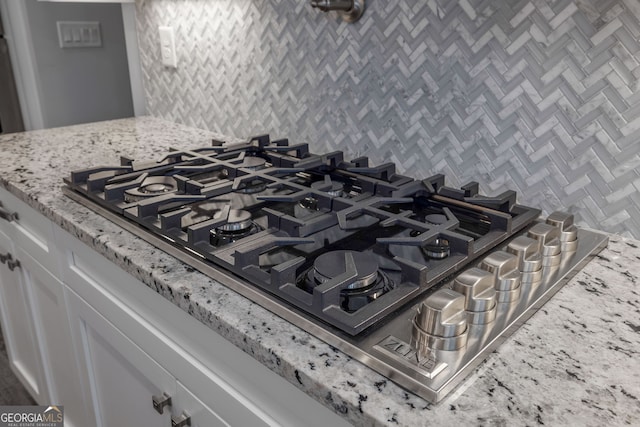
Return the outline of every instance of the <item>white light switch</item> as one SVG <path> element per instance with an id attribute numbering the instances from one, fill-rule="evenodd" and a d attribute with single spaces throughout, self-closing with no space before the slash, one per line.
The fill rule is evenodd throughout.
<path id="1" fill-rule="evenodd" d="M 176 68 L 177 66 L 177 57 L 176 53 L 175 46 L 174 32 L 172 27 L 164 26 L 159 26 L 159 35 L 161 47 L 161 52 L 162 62 L 164 66 Z"/>
<path id="2" fill-rule="evenodd" d="M 98 47 L 102 46 L 102 42 L 100 34 L 100 23 L 95 21 L 57 21 L 57 25 L 59 42 L 59 47 L 64 48 L 91 47 Z"/>

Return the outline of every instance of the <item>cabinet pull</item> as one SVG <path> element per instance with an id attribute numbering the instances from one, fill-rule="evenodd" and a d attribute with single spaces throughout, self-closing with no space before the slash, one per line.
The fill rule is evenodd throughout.
<path id="1" fill-rule="evenodd" d="M 7 262 L 7 264 L 8 268 L 12 271 L 16 268 L 21 268 L 21 264 L 19 260 L 15 260 L 9 259 Z"/>
<path id="2" fill-rule="evenodd" d="M 5 264 L 3 263 L 7 262 L 7 261 L 12 259 L 12 255 L 9 253 L 5 254 L 7 255 L 0 254 L 0 263 Z"/>
<path id="3" fill-rule="evenodd" d="M 157 395 L 152 396 L 152 400 L 154 409 L 160 414 L 163 414 L 164 407 L 167 406 L 171 407 L 171 398 L 167 393 L 163 392 L 162 395 L 157 396 Z"/>
<path id="4" fill-rule="evenodd" d="M 10 222 L 13 221 L 17 221 L 18 219 L 18 214 L 14 212 L 10 212 L 3 208 L 3 206 L 1 202 L 0 203 L 0 218 Z"/>
<path id="5" fill-rule="evenodd" d="M 171 423 L 172 427 L 177 427 L 190 426 L 191 424 L 191 420 L 189 415 L 184 411 L 183 411 L 181 415 L 177 416 L 171 416 Z"/>

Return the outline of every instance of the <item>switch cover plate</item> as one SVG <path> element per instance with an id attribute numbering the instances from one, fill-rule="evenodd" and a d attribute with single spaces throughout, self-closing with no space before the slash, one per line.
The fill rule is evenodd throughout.
<path id="1" fill-rule="evenodd" d="M 175 41 L 173 28 L 169 26 L 159 26 L 159 33 L 161 48 L 161 52 L 162 62 L 164 66 L 170 67 L 177 68 L 177 58 L 175 46 Z"/>
<path id="2" fill-rule="evenodd" d="M 57 21 L 57 25 L 59 44 L 61 48 L 95 47 L 100 47 L 102 44 L 100 25 L 99 21 Z"/>

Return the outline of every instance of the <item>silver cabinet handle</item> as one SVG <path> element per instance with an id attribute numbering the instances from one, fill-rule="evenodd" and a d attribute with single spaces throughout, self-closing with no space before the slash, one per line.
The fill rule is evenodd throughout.
<path id="1" fill-rule="evenodd" d="M 171 396 L 164 392 L 163 391 L 162 395 L 157 396 L 157 395 L 152 396 L 152 400 L 154 409 L 160 414 L 163 414 L 164 408 L 166 406 L 171 406 Z"/>
<path id="2" fill-rule="evenodd" d="M 21 268 L 21 264 L 19 260 L 15 260 L 9 259 L 7 262 L 7 264 L 8 268 L 12 271 L 16 268 Z"/>
<path id="3" fill-rule="evenodd" d="M 190 417 L 187 413 L 183 411 L 181 415 L 177 416 L 172 415 L 171 419 L 171 423 L 172 427 L 178 427 L 189 426 L 191 425 L 191 421 Z"/>
<path id="4" fill-rule="evenodd" d="M 18 219 L 18 214 L 14 212 L 10 212 L 3 208 L 1 201 L 0 204 L 0 218 L 10 222 L 13 221 L 17 221 Z"/>

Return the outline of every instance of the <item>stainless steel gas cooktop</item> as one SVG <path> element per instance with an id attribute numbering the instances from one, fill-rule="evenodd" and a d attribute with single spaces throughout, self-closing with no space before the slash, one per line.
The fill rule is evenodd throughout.
<path id="1" fill-rule="evenodd" d="M 508 191 L 493 197 L 480 195 L 475 181 L 458 188 L 448 187 L 442 174 L 419 181 L 396 173 L 394 163 L 371 167 L 365 157 L 345 161 L 342 151 L 319 155 L 310 153 L 307 144 L 290 145 L 287 140 L 271 141 L 266 134 L 237 145 L 214 141 L 212 147 L 171 151 L 156 162 L 140 162 L 123 157 L 120 165 L 73 171 L 67 179 L 64 193 L 362 362 L 411 391 L 431 401 L 437 402 L 529 317 L 609 241 L 605 235 L 576 228 L 572 215 L 556 211 L 541 222 L 540 210 L 516 204 L 516 192 Z"/>

